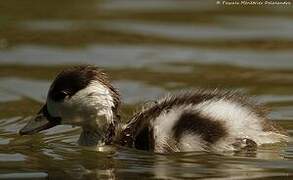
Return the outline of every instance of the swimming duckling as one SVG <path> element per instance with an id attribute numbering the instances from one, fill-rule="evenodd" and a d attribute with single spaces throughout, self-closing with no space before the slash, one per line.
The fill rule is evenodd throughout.
<path id="1" fill-rule="evenodd" d="M 70 124 L 76 126 L 80 126 L 82 130 L 78 143 L 86 146 L 116 144 L 160 153 L 173 152 L 212 150 L 222 151 L 233 150 L 240 148 L 250 147 L 254 148 L 258 145 L 268 143 L 272 143 L 289 140 L 286 134 L 281 132 L 277 126 L 266 118 L 266 115 L 261 106 L 255 104 L 247 98 L 237 93 L 216 91 L 206 91 L 200 90 L 166 97 L 144 108 L 133 116 L 125 125 L 120 119 L 119 111 L 120 103 L 120 96 L 117 90 L 111 85 L 107 75 L 98 68 L 94 66 L 79 66 L 63 70 L 55 79 L 50 87 L 45 105 L 41 109 L 36 117 L 20 130 L 20 134 L 32 134 L 50 128 L 59 124 Z"/>

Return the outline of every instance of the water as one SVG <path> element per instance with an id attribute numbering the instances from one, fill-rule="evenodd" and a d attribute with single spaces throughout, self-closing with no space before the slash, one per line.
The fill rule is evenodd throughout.
<path id="1" fill-rule="evenodd" d="M 120 89 L 123 97 L 123 118 L 128 119 L 140 103 L 157 98 L 169 92 L 195 88 L 219 88 L 240 90 L 266 104 L 271 110 L 268 116 L 279 124 L 293 137 L 293 43 L 292 39 L 293 21 L 293 6 L 263 6 L 231 7 L 216 5 L 215 0 L 190 1 L 169 0 L 143 1 L 120 0 L 106 1 L 90 0 L 81 2 L 76 0 L 52 1 L 37 2 L 33 0 L 21 1 L 11 0 L 0 2 L 0 23 L 0 179 L 57 179 L 61 178 L 80 179 L 136 179 L 140 178 L 151 179 L 192 179 L 196 178 L 219 179 L 291 179 L 293 175 L 293 145 L 291 141 L 287 146 L 279 144 L 261 147 L 257 152 L 245 153 L 227 153 L 219 154 L 199 152 L 181 153 L 165 155 L 118 147 L 105 147 L 98 151 L 81 147 L 75 144 L 81 129 L 68 126 L 59 126 L 32 136 L 19 136 L 17 132 L 39 108 L 45 100 L 48 88 L 56 73 L 65 67 L 76 64 L 87 63 L 98 65 L 110 74 L 115 86 Z"/>

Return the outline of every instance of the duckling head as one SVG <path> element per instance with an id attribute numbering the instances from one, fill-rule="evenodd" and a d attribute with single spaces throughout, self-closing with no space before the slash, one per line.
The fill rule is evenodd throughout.
<path id="1" fill-rule="evenodd" d="M 119 120 L 118 110 L 120 102 L 120 97 L 118 92 L 110 83 L 106 74 L 104 73 L 98 68 L 94 66 L 80 66 L 67 69 L 59 73 L 51 85 L 47 97 L 46 102 L 39 112 L 36 117 L 20 130 L 20 135 L 31 134 L 50 128 L 59 124 L 67 124 L 75 126 L 81 126 L 83 130 L 79 142 L 86 145 L 91 144 L 105 143 L 109 137 L 109 133 L 113 133 L 113 129 L 115 126 L 117 120 Z"/>

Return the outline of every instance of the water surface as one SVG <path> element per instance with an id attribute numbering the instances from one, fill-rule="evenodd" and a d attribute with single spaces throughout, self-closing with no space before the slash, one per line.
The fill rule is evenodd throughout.
<path id="1" fill-rule="evenodd" d="M 19 136 L 18 131 L 38 110 L 46 98 L 46 94 L 52 80 L 61 69 L 72 65 L 88 63 L 100 66 L 110 75 L 115 87 L 119 88 L 123 99 L 122 117 L 126 121 L 144 102 L 148 102 L 169 93 L 182 90 L 201 88 L 218 88 L 238 90 L 244 92 L 265 104 L 270 109 L 269 118 L 281 125 L 290 135 L 292 140 L 293 132 L 293 36 L 293 6 L 280 7 L 270 6 L 227 7 L 216 5 L 215 0 L 190 1 L 169 0 L 143 1 L 120 0 L 108 1 L 89 0 L 81 2 L 76 0 L 59 1 L 55 0 L 39 2 L 34 0 L 21 1 L 11 0 L 0 2 L 0 23 L 0 179 L 58 179 L 62 178 L 79 179 L 183 179 L 205 178 L 210 179 L 288 179 L 293 178 L 293 143 L 269 145 L 259 148 L 256 152 L 244 153 L 225 153 L 221 154 L 201 152 L 179 153 L 167 155 L 157 154 L 119 147 L 103 147 L 111 151 L 96 151 L 78 146 L 76 142 L 80 132 L 80 128 L 62 125 L 32 136 Z"/>

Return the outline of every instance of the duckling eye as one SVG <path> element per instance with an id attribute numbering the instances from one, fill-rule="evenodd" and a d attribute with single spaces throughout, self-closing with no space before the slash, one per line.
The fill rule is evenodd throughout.
<path id="1" fill-rule="evenodd" d="M 68 93 L 64 91 L 58 91 L 60 92 L 56 92 L 53 97 L 54 100 L 56 101 L 60 101 L 64 100 L 65 97 L 68 96 Z"/>

